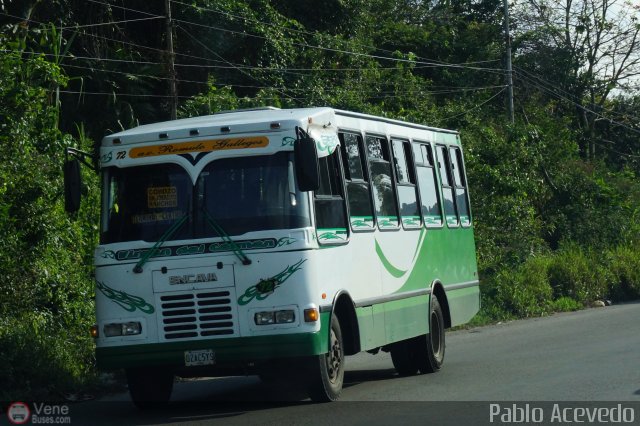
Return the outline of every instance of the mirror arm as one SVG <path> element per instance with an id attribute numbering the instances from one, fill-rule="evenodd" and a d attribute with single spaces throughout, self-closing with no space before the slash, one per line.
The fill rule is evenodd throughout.
<path id="1" fill-rule="evenodd" d="M 68 161 L 69 154 L 70 155 L 76 158 L 86 166 L 97 173 L 98 169 L 96 163 L 96 157 L 88 153 L 68 146 L 65 150 L 65 161 Z"/>

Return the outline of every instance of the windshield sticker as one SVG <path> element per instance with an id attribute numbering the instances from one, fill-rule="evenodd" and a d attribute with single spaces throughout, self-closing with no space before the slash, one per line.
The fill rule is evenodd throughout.
<path id="1" fill-rule="evenodd" d="M 164 211 L 160 212 L 150 213 L 135 215 L 131 217 L 131 224 L 138 224 L 156 222 L 172 221 L 180 219 L 186 214 L 179 210 L 175 210 L 173 211 Z"/>
<path id="2" fill-rule="evenodd" d="M 264 279 L 260 279 L 257 284 L 248 288 L 245 292 L 238 300 L 238 305 L 245 305 L 249 303 L 253 300 L 264 300 L 286 281 L 296 272 L 302 268 L 302 265 L 307 259 L 302 259 L 291 266 L 287 265 L 284 270 L 270 278 Z"/>
<path id="3" fill-rule="evenodd" d="M 203 254 L 233 251 L 234 247 L 229 243 L 221 240 L 220 242 L 164 247 L 157 249 L 155 253 L 150 256 L 152 258 Z M 263 239 L 234 241 L 235 245 L 242 250 L 248 250 L 271 249 L 290 245 L 298 241 L 294 238 L 288 237 L 283 237 L 277 240 L 273 238 Z M 130 249 L 120 250 L 116 252 L 109 250 L 104 252 L 101 256 L 106 259 L 113 259 L 118 261 L 131 260 L 136 260 L 142 258 L 150 249 Z"/>
<path id="4" fill-rule="evenodd" d="M 174 186 L 170 187 L 151 187 L 147 188 L 147 192 L 148 208 L 170 208 L 177 207 L 178 203 L 177 191 L 177 187 Z"/>
<path id="5" fill-rule="evenodd" d="M 132 148 L 129 152 L 129 158 L 141 158 L 166 155 L 173 155 L 200 152 L 208 152 L 220 150 L 241 149 L 248 149 L 259 148 L 268 146 L 269 142 L 268 138 L 264 136 L 250 137 L 212 140 L 208 140 L 195 142 L 185 142 L 168 144 L 156 145 L 144 147 Z"/>
<path id="6" fill-rule="evenodd" d="M 138 296 L 131 295 L 125 292 L 113 289 L 100 281 L 96 281 L 96 288 L 107 297 L 127 311 L 129 312 L 133 312 L 137 309 L 147 314 L 151 314 L 155 312 L 154 307 L 148 303 L 142 298 Z"/>

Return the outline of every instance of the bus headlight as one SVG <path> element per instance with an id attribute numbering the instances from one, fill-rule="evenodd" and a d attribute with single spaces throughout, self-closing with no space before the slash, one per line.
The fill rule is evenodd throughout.
<path id="1" fill-rule="evenodd" d="M 292 310 L 281 310 L 275 312 L 275 322 L 279 324 L 284 323 L 293 323 L 295 320 L 295 312 Z"/>
<path id="2" fill-rule="evenodd" d="M 263 312 L 256 312 L 254 318 L 256 325 L 265 325 L 272 324 L 275 322 L 274 313 L 273 311 L 265 311 Z"/>
<path id="3" fill-rule="evenodd" d="M 285 324 L 288 323 L 295 323 L 295 310 L 279 310 L 277 311 L 268 311 L 256 312 L 254 316 L 255 325 Z"/>
<path id="4" fill-rule="evenodd" d="M 138 335 L 142 333 L 142 327 L 140 322 L 129 322 L 125 323 L 115 323 L 105 324 L 103 328 L 104 334 L 107 337 Z"/>

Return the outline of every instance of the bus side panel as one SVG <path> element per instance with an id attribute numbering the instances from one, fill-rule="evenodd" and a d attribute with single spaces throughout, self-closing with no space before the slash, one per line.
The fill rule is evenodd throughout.
<path id="1" fill-rule="evenodd" d="M 382 346 L 386 344 L 385 323 L 385 314 L 384 307 L 382 304 L 372 305 L 373 306 L 360 307 L 356 309 L 359 326 L 361 350 L 370 350 Z"/>
<path id="2" fill-rule="evenodd" d="M 385 319 L 385 329 L 387 343 L 395 342 L 428 333 L 428 315 L 429 295 L 420 296 L 384 303 Z"/>
<path id="3" fill-rule="evenodd" d="M 447 291 L 445 290 L 451 313 L 451 325 L 454 326 L 464 324 L 471 320 L 480 309 L 480 292 L 479 287 L 477 284 L 476 286 Z"/>

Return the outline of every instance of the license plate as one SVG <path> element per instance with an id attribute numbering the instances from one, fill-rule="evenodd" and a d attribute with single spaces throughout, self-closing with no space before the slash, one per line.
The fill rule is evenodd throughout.
<path id="1" fill-rule="evenodd" d="M 192 366 L 213 365 L 215 362 L 215 354 L 213 350 L 209 349 L 207 350 L 185 351 L 184 356 L 185 366 Z"/>

